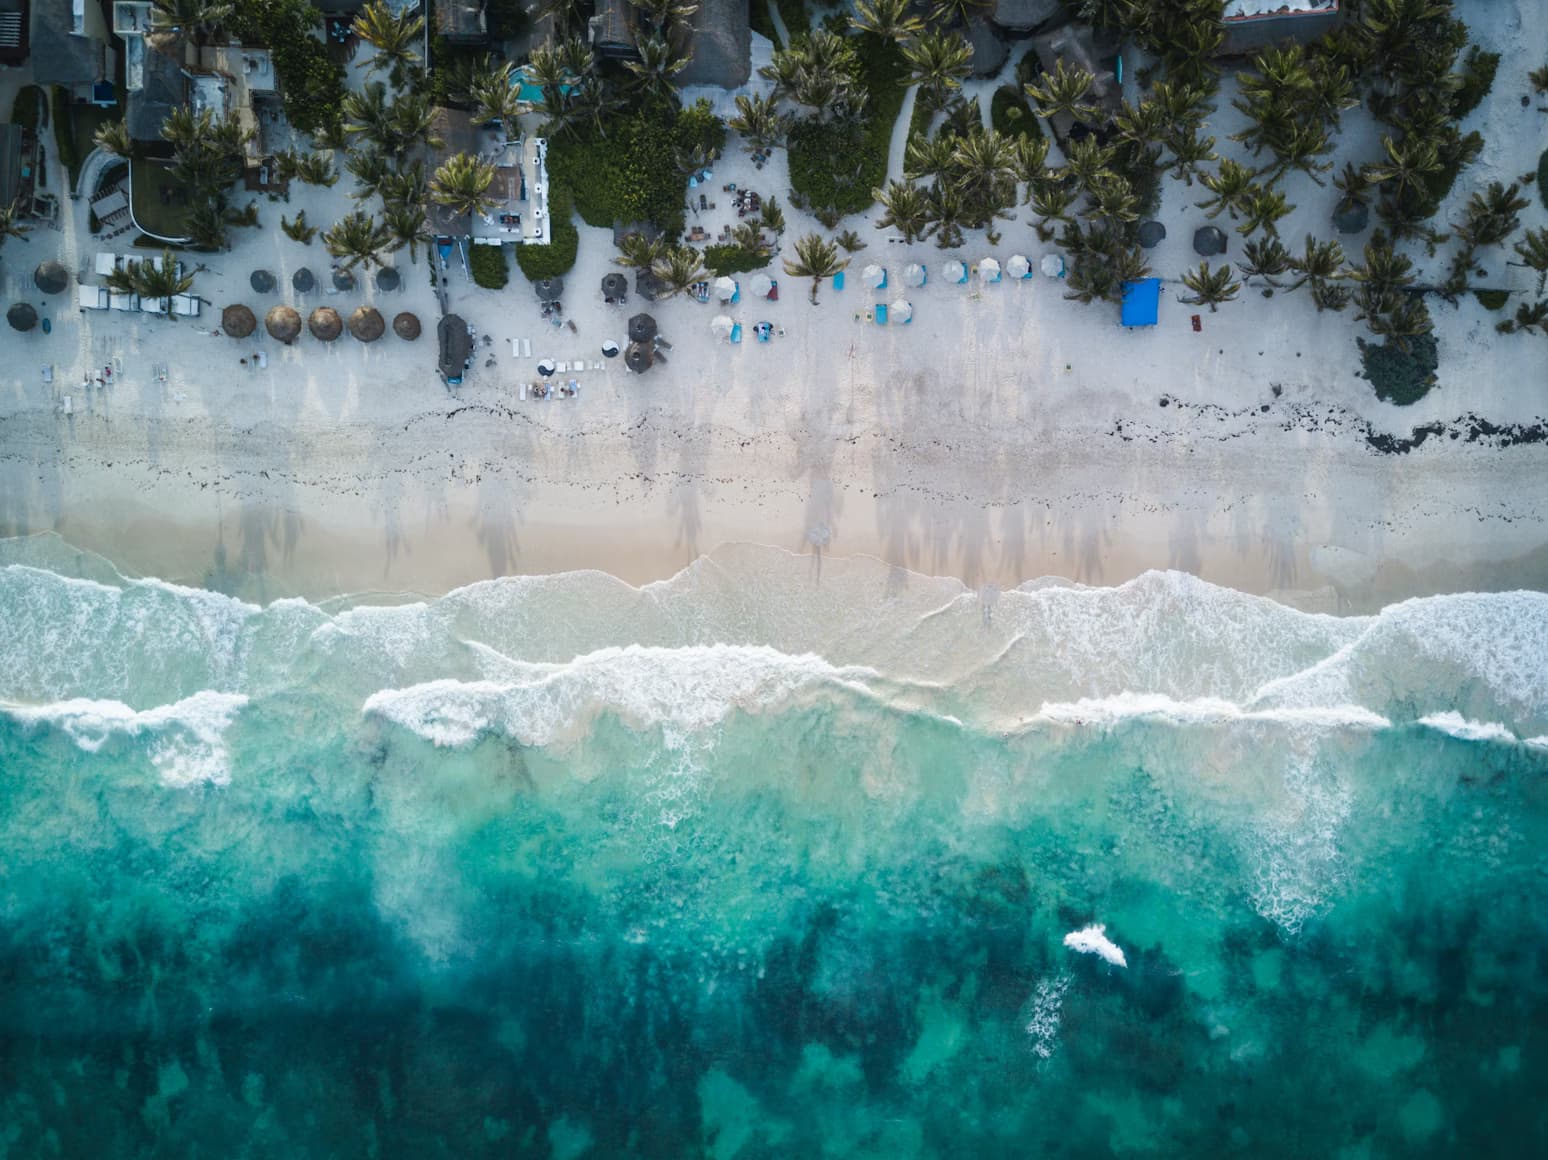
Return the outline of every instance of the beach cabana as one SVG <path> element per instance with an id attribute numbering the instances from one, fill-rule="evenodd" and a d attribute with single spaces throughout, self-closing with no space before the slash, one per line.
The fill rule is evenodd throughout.
<path id="1" fill-rule="evenodd" d="M 601 291 L 605 299 L 613 301 L 621 301 L 627 297 L 628 285 L 627 279 L 623 274 L 616 272 L 610 272 L 601 279 Z"/>
<path id="2" fill-rule="evenodd" d="M 990 257 L 981 260 L 978 269 L 979 280 L 984 284 L 996 283 L 1001 280 L 1001 269 L 999 261 Z"/>
<path id="3" fill-rule="evenodd" d="M 927 270 L 924 265 L 917 263 L 910 263 L 903 268 L 902 277 L 905 286 L 913 288 L 924 286 L 927 282 Z"/>
<path id="4" fill-rule="evenodd" d="M 1227 248 L 1227 238 L 1223 231 L 1213 225 L 1202 227 L 1195 232 L 1193 240 L 1193 247 L 1196 253 L 1204 257 L 1210 257 L 1225 253 Z"/>
<path id="5" fill-rule="evenodd" d="M 351 271 L 343 269 L 335 269 L 332 275 L 332 283 L 335 289 L 342 292 L 346 292 L 354 289 L 356 285 L 356 279 Z"/>
<path id="6" fill-rule="evenodd" d="M 410 312 L 400 312 L 394 318 L 392 325 L 393 332 L 400 338 L 409 341 L 417 340 L 421 334 L 421 323 L 417 316 Z"/>
<path id="7" fill-rule="evenodd" d="M 753 294 L 759 297 L 767 298 L 774 287 L 774 282 L 768 275 L 760 272 L 752 277 L 750 285 Z"/>
<path id="8" fill-rule="evenodd" d="M 1007 277 L 1017 280 L 1031 278 L 1031 265 L 1029 259 L 1023 254 L 1014 254 L 1007 261 L 1005 265 L 1005 273 Z"/>
<path id="9" fill-rule="evenodd" d="M 653 365 L 654 355 L 652 347 L 647 343 L 631 342 L 626 351 L 624 357 L 625 363 L 629 370 L 635 373 L 644 373 Z"/>
<path id="10" fill-rule="evenodd" d="M 1145 249 L 1153 248 L 1168 235 L 1163 223 L 1153 220 L 1141 223 L 1137 231 L 1138 244 Z"/>
<path id="11" fill-rule="evenodd" d="M 877 290 L 887 288 L 887 272 L 884 267 L 873 263 L 864 267 L 862 271 L 862 281 L 867 288 Z"/>
<path id="12" fill-rule="evenodd" d="M 308 319 L 308 328 L 313 336 L 320 340 L 330 342 L 336 340 L 343 332 L 343 322 L 336 309 L 324 305 L 313 310 Z"/>
<path id="13" fill-rule="evenodd" d="M 628 325 L 628 336 L 631 343 L 649 343 L 655 338 L 658 332 L 657 324 L 652 315 L 645 313 L 640 313 L 630 318 Z"/>
<path id="14" fill-rule="evenodd" d="M 1123 295 L 1121 309 L 1121 323 L 1124 327 L 1153 326 L 1157 323 L 1160 292 L 1160 278 L 1148 278 L 1123 284 Z"/>
<path id="15" fill-rule="evenodd" d="M 34 273 L 34 280 L 37 287 L 42 293 L 51 295 L 63 292 L 69 285 L 69 273 L 60 262 L 52 260 L 45 260 L 38 265 Z"/>
<path id="16" fill-rule="evenodd" d="M 298 312 L 290 306 L 281 304 L 269 309 L 265 319 L 265 326 L 269 334 L 278 341 L 287 344 L 292 343 L 301 331 L 302 321 Z"/>
<path id="17" fill-rule="evenodd" d="M 368 306 L 360 306 L 349 317 L 348 327 L 352 335 L 361 342 L 374 342 L 385 333 L 386 326 L 382 316 L 375 308 Z"/>
<path id="18" fill-rule="evenodd" d="M 221 319 L 221 329 L 229 336 L 239 339 L 245 339 L 253 334 L 257 326 L 257 320 L 251 309 L 241 304 L 232 304 L 223 309 Z"/>
<path id="19" fill-rule="evenodd" d="M 552 302 L 557 301 L 561 298 L 564 286 L 562 278 L 554 277 L 539 280 L 533 283 L 534 290 L 538 299 L 543 302 Z"/>
<path id="20" fill-rule="evenodd" d="M 891 304 L 891 320 L 898 324 L 908 324 L 912 318 L 912 305 L 908 300 L 898 299 Z"/>
<path id="21" fill-rule="evenodd" d="M 316 283 L 314 275 L 308 268 L 302 267 L 294 272 L 292 276 L 292 284 L 295 291 L 299 294 L 309 293 L 315 289 Z"/>
<path id="22" fill-rule="evenodd" d="M 950 260 L 943 266 L 943 275 L 949 283 L 960 284 L 967 282 L 968 274 L 966 265 L 959 260 Z"/>
<path id="23" fill-rule="evenodd" d="M 35 309 L 29 303 L 15 303 L 9 309 L 7 315 L 7 321 L 14 330 L 25 332 L 34 328 L 38 322 L 38 315 Z"/>
<path id="24" fill-rule="evenodd" d="M 712 290 L 718 300 L 722 302 L 732 302 L 737 300 L 739 296 L 739 288 L 737 282 L 729 276 L 719 276 L 713 283 Z"/>
<path id="25" fill-rule="evenodd" d="M 270 293 L 275 289 L 276 281 L 273 274 L 264 269 L 257 269 L 252 272 L 249 280 L 251 288 L 256 292 L 262 294 Z"/>
<path id="26" fill-rule="evenodd" d="M 1065 265 L 1063 257 L 1055 252 L 1044 255 L 1040 261 L 1040 269 L 1045 276 L 1052 278 L 1063 278 L 1065 274 Z"/>
<path id="27" fill-rule="evenodd" d="M 438 344 L 438 369 L 448 386 L 461 385 L 464 372 L 471 358 L 473 345 L 466 322 L 457 314 L 447 314 L 440 319 L 437 330 Z"/>
<path id="28" fill-rule="evenodd" d="M 660 295 L 664 287 L 660 279 L 650 270 L 641 268 L 635 272 L 635 292 L 648 301 L 655 301 Z"/>
<path id="29" fill-rule="evenodd" d="M 376 286 L 379 291 L 390 292 L 399 289 L 401 282 L 401 275 L 395 267 L 385 266 L 377 270 L 374 277 Z"/>
<path id="30" fill-rule="evenodd" d="M 714 317 L 711 321 L 712 334 L 719 340 L 727 341 L 735 324 L 733 319 L 729 315 L 722 314 Z"/>

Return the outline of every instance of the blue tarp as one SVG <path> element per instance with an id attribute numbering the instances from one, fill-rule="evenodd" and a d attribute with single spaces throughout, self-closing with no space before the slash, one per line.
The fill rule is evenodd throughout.
<path id="1" fill-rule="evenodd" d="M 1121 324 L 1126 327 L 1143 326 L 1152 326 L 1157 324 L 1160 290 L 1160 278 L 1150 278 L 1124 284 L 1121 312 Z"/>

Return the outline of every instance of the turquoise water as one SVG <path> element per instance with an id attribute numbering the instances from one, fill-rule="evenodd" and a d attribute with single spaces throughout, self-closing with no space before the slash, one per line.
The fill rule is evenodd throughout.
<path id="1" fill-rule="evenodd" d="M 250 604 L 212 592 L 123 577 L 48 538 L 0 545 L 0 1156 L 1006 1157 L 1115 1154 L 1296 1156 L 1531 1155 L 1544 1149 L 1548 954 L 1548 595 L 1441 596 L 1349 619 L 1310 615 L 1175 574 L 1151 574 L 1115 590 L 1054 586 L 984 594 L 878 566 L 738 549 L 642 591 L 593 573 L 487 582 L 429 601 Z M 1099 923 L 1126 965 L 1066 947 L 1065 936 Z"/>

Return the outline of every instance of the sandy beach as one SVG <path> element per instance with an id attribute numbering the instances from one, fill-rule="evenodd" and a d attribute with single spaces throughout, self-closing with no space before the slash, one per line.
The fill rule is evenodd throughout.
<path id="1" fill-rule="evenodd" d="M 480 290 L 454 269 L 448 304 L 480 332 L 466 385 L 450 394 L 434 374 L 436 305 L 426 257 L 396 253 L 403 289 L 295 295 L 289 277 L 305 264 L 327 282 L 328 256 L 277 231 L 281 212 L 326 224 L 348 209 L 347 180 L 331 190 L 294 185 L 289 205 L 259 200 L 262 229 L 235 229 L 230 253 L 204 256 L 194 291 L 208 301 L 202 318 L 180 322 L 76 309 L 66 296 L 44 300 L 30 283 L 31 265 L 53 255 L 88 281 L 99 243 L 87 233 L 84 201 L 68 202 L 61 226 L 5 248 L 6 295 L 36 301 L 54 330 L 8 335 L 0 378 L 0 536 L 53 532 L 134 572 L 211 585 L 259 598 L 377 590 L 434 592 L 497 574 L 599 568 L 637 583 L 667 577 L 720 544 L 753 541 L 812 555 L 873 555 L 898 568 L 1006 587 L 1046 575 L 1110 585 L 1150 568 L 1179 568 L 1234 587 L 1323 608 L 1362 608 L 1405 595 L 1470 588 L 1540 587 L 1548 578 L 1542 341 L 1530 335 L 1499 336 L 1477 300 L 1434 304 L 1441 384 L 1411 408 L 1378 403 L 1359 369 L 1352 315 L 1318 315 L 1304 292 L 1264 298 L 1255 286 L 1216 313 L 1178 303 L 1199 192 L 1169 181 L 1161 215 L 1171 235 L 1148 255 L 1164 286 L 1158 327 L 1124 331 L 1113 308 L 1067 302 L 1058 279 L 947 284 L 942 263 L 1045 253 L 1022 212 L 993 247 L 976 234 L 960 251 L 896 244 L 867 220 L 846 220 L 868 240 L 841 292 L 780 276 L 778 303 L 743 295 L 731 312 L 750 334 L 735 347 L 710 335 L 717 303 L 604 304 L 598 287 L 615 254 L 608 233 L 582 226 L 580 256 L 563 299 L 576 331 L 551 326 L 518 270 L 504 292 Z M 428 332 L 419 342 L 299 339 L 294 346 L 213 335 L 221 307 L 243 301 L 261 315 L 277 302 L 416 311 Z M 1490 146 L 1452 196 L 1518 173 L 1541 115 L 1500 98 L 1473 114 Z M 719 208 L 689 219 L 711 230 L 733 222 L 725 183 L 786 197 L 784 154 L 757 172 L 733 140 L 712 181 Z M 637 376 L 599 352 L 644 307 L 672 345 L 667 363 Z M 522 400 L 541 357 L 584 361 L 578 399 Z M 1310 196 L 1280 228 L 1286 239 L 1328 234 L 1329 190 Z M 1542 16 L 1516 5 L 1477 36 L 1501 43 L 1541 25 Z M 906 295 L 915 309 L 909 325 L 875 326 L 868 309 Z M 1490 254 L 1491 283 L 1527 289 L 1534 276 Z M 1352 126 L 1332 160 L 1370 155 L 1372 141 Z M 1508 55 L 1496 91 L 1513 94 L 1529 61 Z M 867 291 L 857 273 L 871 261 L 889 269 L 888 289 Z M 900 290 L 901 269 L 912 260 L 930 267 L 926 287 Z M 276 274 L 279 290 L 255 295 L 247 275 L 260 266 Z M 1211 128 L 1223 139 L 1233 128 L 1228 85 Z M 786 244 L 815 223 L 787 206 Z M 779 331 L 767 345 L 751 341 L 752 323 L 769 320 Z M 511 337 L 530 341 L 530 357 L 512 357 Z M 987 103 L 995 79 L 967 86 Z M 81 386 L 112 366 L 111 386 Z"/>

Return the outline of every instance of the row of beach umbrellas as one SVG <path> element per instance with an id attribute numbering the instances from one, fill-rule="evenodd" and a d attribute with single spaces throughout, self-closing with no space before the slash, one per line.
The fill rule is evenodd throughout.
<path id="1" fill-rule="evenodd" d="M 380 312 L 369 306 L 361 306 L 354 311 L 346 322 L 333 307 L 323 306 L 313 310 L 305 321 L 308 329 L 316 339 L 330 342 L 338 338 L 346 328 L 359 342 L 374 342 L 385 334 L 386 324 Z M 301 333 L 302 317 L 294 308 L 283 304 L 274 306 L 265 314 L 264 325 L 270 336 L 286 344 L 293 342 Z M 229 336 L 239 339 L 249 338 L 257 329 L 257 319 L 253 311 L 244 304 L 232 304 L 222 310 L 222 330 Z M 421 325 L 417 315 L 402 311 L 393 318 L 392 329 L 400 338 L 411 341 L 421 336 Z"/>
<path id="2" fill-rule="evenodd" d="M 384 291 L 397 290 L 401 285 L 401 275 L 395 267 L 385 266 L 377 269 L 374 278 L 377 289 Z M 277 285 L 276 277 L 267 269 L 255 269 L 250 276 L 250 286 L 256 293 L 265 294 L 272 293 Z M 294 272 L 291 278 L 292 286 L 297 293 L 310 293 L 317 287 L 316 278 L 308 268 L 302 267 Z M 350 270 L 334 269 L 331 278 L 334 289 L 348 292 L 356 287 L 356 279 Z"/>

